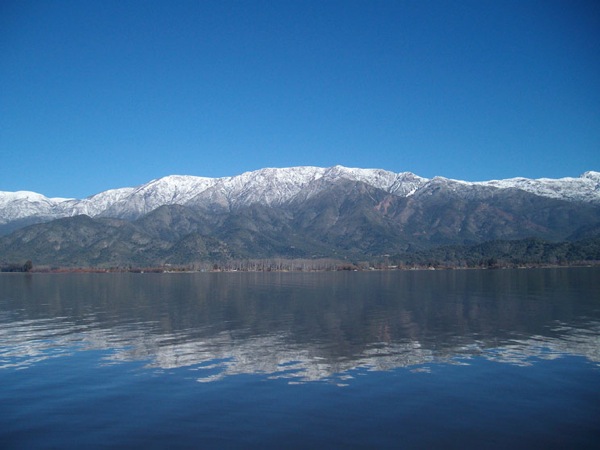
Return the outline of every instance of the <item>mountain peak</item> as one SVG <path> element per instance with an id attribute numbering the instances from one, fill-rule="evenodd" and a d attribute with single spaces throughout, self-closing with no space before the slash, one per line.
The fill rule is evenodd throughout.
<path id="1" fill-rule="evenodd" d="M 254 204 L 260 204 L 272 206 L 286 204 L 297 198 L 308 198 L 343 179 L 363 183 L 398 197 L 409 197 L 429 185 L 450 184 L 453 191 L 460 193 L 462 188 L 484 186 L 500 189 L 519 189 L 539 196 L 566 200 L 600 204 L 600 172 L 589 171 L 576 178 L 551 179 L 547 178 L 536 179 L 518 178 L 477 182 L 454 180 L 438 176 L 432 179 L 423 178 L 410 172 L 397 173 L 381 169 L 349 168 L 339 164 L 328 168 L 305 166 L 281 168 L 265 168 L 229 177 L 214 178 L 186 175 L 171 175 L 152 180 L 142 185 L 104 191 L 82 200 L 75 199 L 49 198 L 37 193 L 28 191 L 0 192 L 0 225 L 22 219 L 42 221 L 79 214 L 130 219 L 140 217 L 163 205 L 203 206 L 209 209 L 228 210 Z"/>
<path id="2" fill-rule="evenodd" d="M 588 179 L 594 182 L 599 183 L 600 183 L 600 172 L 594 171 L 587 171 L 582 174 L 580 178 Z"/>

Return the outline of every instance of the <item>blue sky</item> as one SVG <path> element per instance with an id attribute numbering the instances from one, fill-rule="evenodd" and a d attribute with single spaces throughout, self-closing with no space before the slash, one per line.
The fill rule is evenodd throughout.
<path id="1" fill-rule="evenodd" d="M 133 186 L 167 175 L 229 176 L 261 168 L 303 165 L 381 168 L 397 172 L 410 171 L 425 177 L 442 176 L 473 181 L 513 177 L 550 177 L 577 176 L 586 170 L 600 170 L 600 2 L 571 0 L 381 1 L 250 1 L 49 1 L 3 0 L 0 4 L 0 191 L 32 190 L 48 196 L 83 197 L 111 188 Z"/>

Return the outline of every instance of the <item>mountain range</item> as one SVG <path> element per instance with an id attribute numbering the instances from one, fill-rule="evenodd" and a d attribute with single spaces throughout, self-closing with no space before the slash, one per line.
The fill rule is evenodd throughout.
<path id="1" fill-rule="evenodd" d="M 600 173 L 589 171 L 577 178 L 543 179 L 518 178 L 477 182 L 469 182 L 439 177 L 427 179 L 408 172 L 396 173 L 378 169 L 360 169 L 336 166 L 328 168 L 310 167 L 267 168 L 232 177 L 214 178 L 175 175 L 153 180 L 140 186 L 108 190 L 84 199 L 49 198 L 34 192 L 0 192 L 0 263 L 31 259 L 37 264 L 65 266 L 102 266 L 182 264 L 245 258 L 373 258 L 448 245 L 472 245 L 497 239 L 511 240 L 532 237 L 553 241 L 591 237 L 600 231 Z"/>

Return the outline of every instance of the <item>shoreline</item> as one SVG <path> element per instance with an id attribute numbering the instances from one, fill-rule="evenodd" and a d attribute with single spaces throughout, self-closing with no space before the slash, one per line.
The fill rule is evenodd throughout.
<path id="1" fill-rule="evenodd" d="M 396 272 L 419 271 L 441 271 L 464 270 L 507 270 L 546 269 L 600 267 L 600 261 L 584 261 L 567 264 L 541 264 L 507 265 L 492 267 L 480 266 L 476 267 L 456 266 L 434 266 L 390 267 L 370 267 L 366 268 L 352 267 L 338 267 L 323 269 L 229 269 L 226 268 L 206 270 L 202 269 L 162 267 L 116 268 L 74 267 L 44 268 L 34 268 L 29 271 L 0 271 L 0 274 L 52 274 L 75 273 L 128 273 L 147 274 L 151 273 L 162 274 L 231 273 L 309 273 L 332 272 Z"/>

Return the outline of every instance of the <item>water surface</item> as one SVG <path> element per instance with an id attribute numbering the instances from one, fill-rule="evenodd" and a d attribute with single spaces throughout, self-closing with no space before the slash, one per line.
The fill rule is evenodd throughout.
<path id="1" fill-rule="evenodd" d="M 158 448 L 308 448 L 317 446 L 333 448 L 418 448 L 429 447 L 480 448 L 533 448 L 593 448 L 600 435 L 600 269 L 579 269 L 314 273 L 90 274 L 3 274 L 0 278 L 0 447 L 5 448 L 89 448 L 99 447 Z"/>

